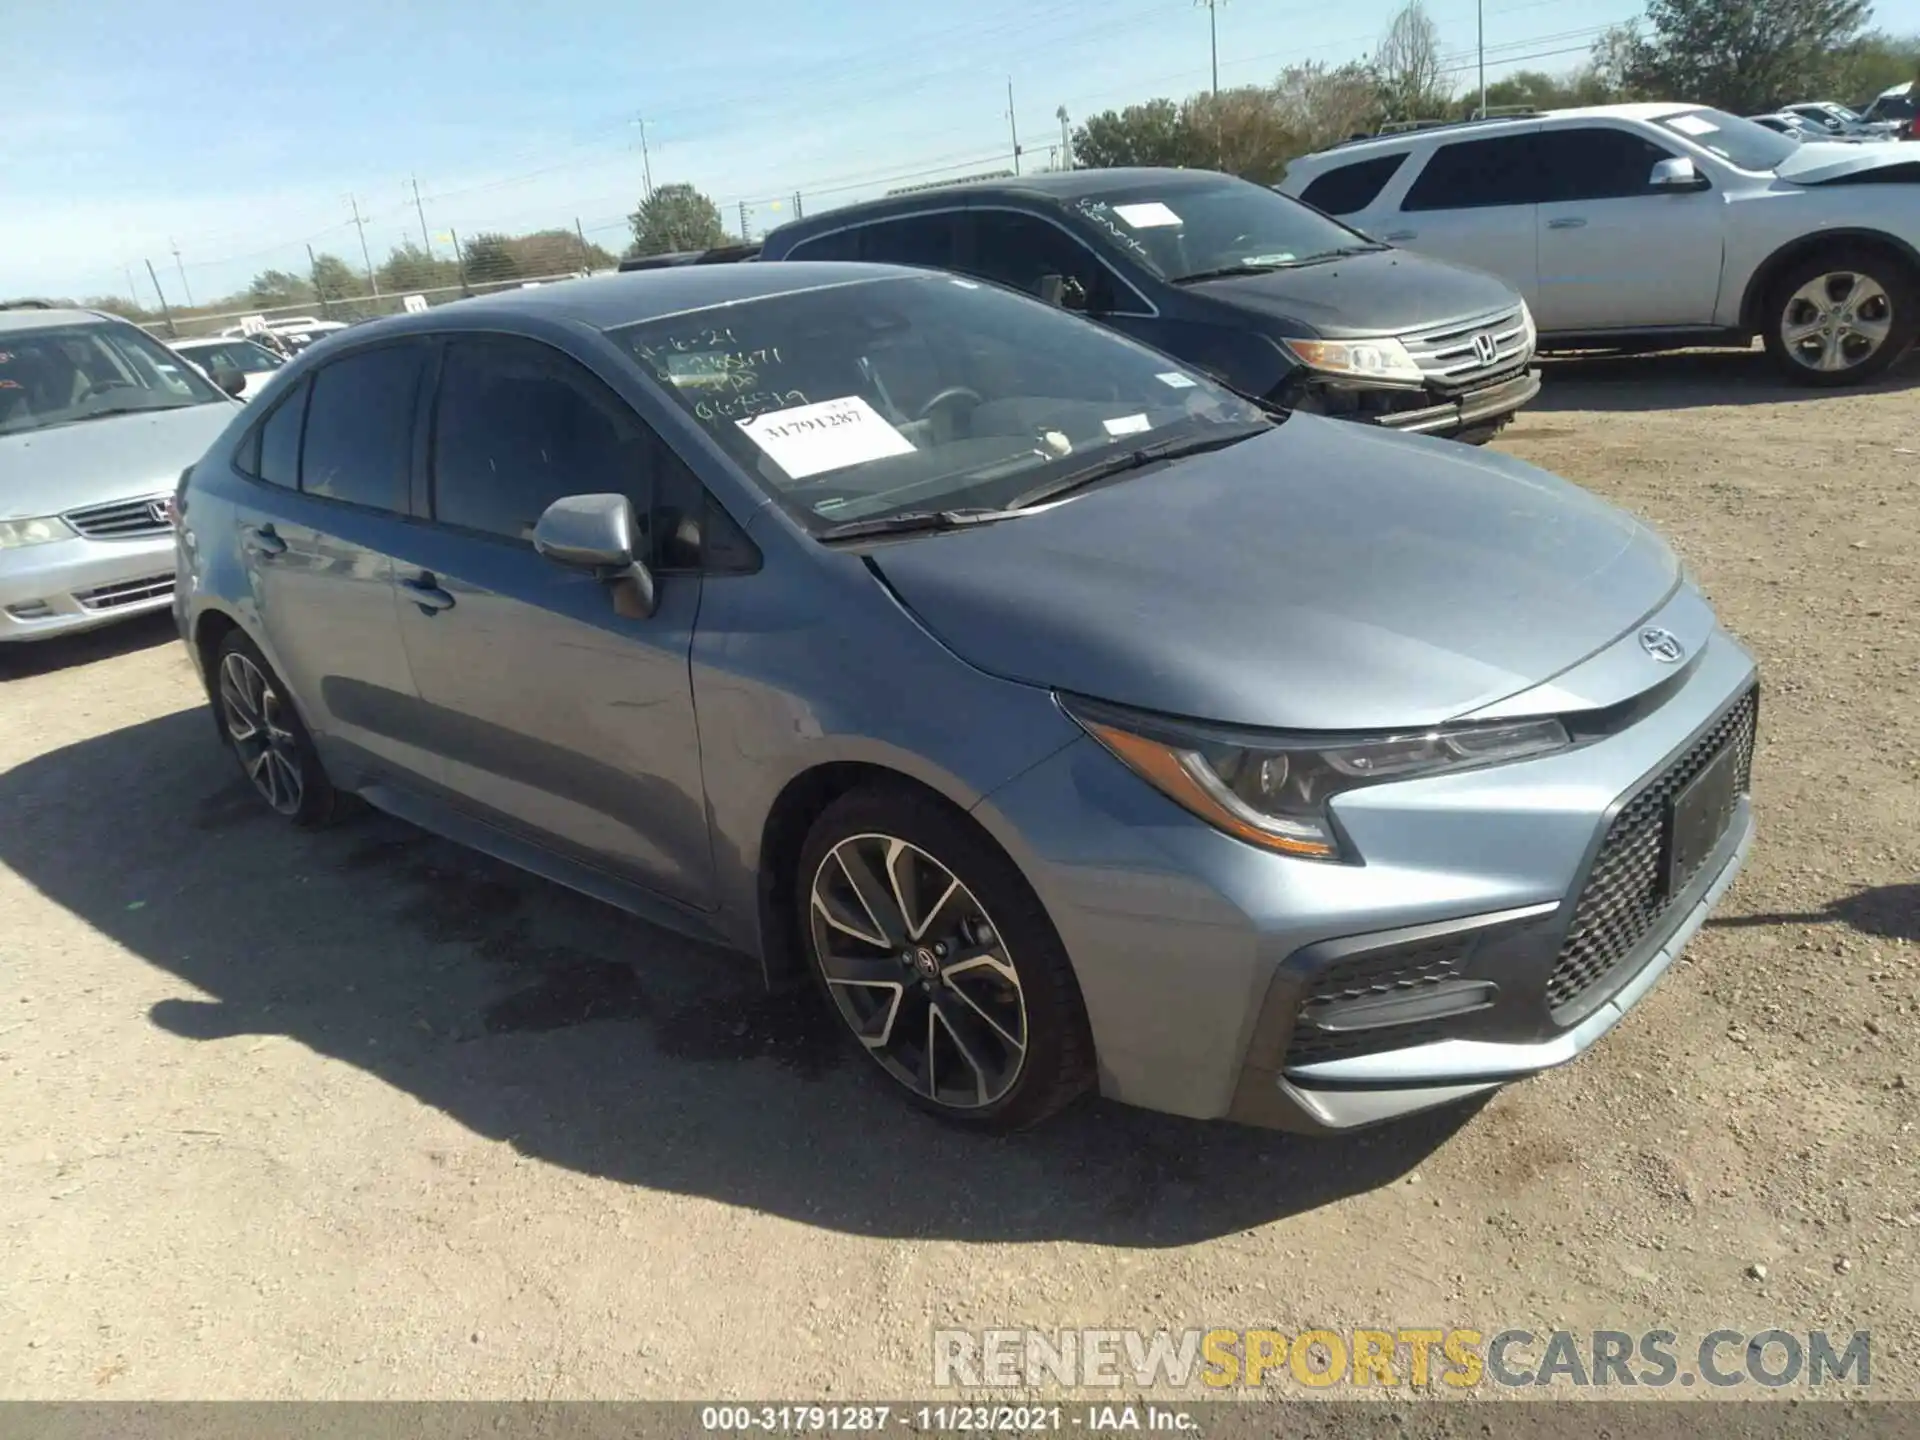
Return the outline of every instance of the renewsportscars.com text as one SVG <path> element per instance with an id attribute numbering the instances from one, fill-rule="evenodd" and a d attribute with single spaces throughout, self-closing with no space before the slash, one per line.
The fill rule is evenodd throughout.
<path id="1" fill-rule="evenodd" d="M 933 1337 L 933 1379 L 936 1386 L 968 1388 L 1079 1387 L 1298 1387 L 1600 1388 L 1605 1389 L 1866 1386 L 1871 1383 L 1871 1333 L 1714 1330 L 1690 1339 L 1668 1329 L 1590 1332 L 1398 1327 L 1283 1331 L 1268 1329 L 1158 1330 L 937 1330 Z"/>

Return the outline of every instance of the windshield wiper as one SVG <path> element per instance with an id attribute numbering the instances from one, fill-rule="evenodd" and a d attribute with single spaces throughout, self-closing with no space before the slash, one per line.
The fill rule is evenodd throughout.
<path id="1" fill-rule="evenodd" d="M 126 406 L 115 406 L 89 412 L 62 423 L 81 423 L 97 419 L 110 418 L 131 414 L 142 414 L 157 413 L 191 407 L 198 402 L 189 401 L 181 404 Z"/>
<path id="2" fill-rule="evenodd" d="M 910 511 L 838 523 L 816 532 L 816 538 L 828 541 L 894 534 L 956 530 L 1007 518 L 1008 511 L 976 507 L 933 511 Z"/>
<path id="3" fill-rule="evenodd" d="M 1237 264 L 1199 271 L 1176 277 L 1173 283 L 1184 284 L 1217 279 L 1265 274 L 1284 268 L 1285 263 L 1266 263 L 1262 264 Z"/>
<path id="4" fill-rule="evenodd" d="M 1005 507 L 1009 511 L 1019 511 L 1114 475 L 1164 460 L 1184 457 L 1221 449 L 1270 431 L 1274 427 L 1269 423 L 1234 427 L 1221 432 L 1166 440 L 1136 448 L 1076 470 L 1017 496 Z"/>

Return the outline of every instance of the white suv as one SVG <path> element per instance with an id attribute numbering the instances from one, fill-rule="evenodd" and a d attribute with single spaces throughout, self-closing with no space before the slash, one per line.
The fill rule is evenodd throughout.
<path id="1" fill-rule="evenodd" d="M 1920 155 L 1912 146 L 1803 142 L 1720 111 L 1678 104 L 1632 104 L 1575 109 L 1436 127 L 1347 143 L 1294 162 L 1279 188 L 1389 243 L 1492 271 L 1522 291 L 1540 327 L 1540 349 L 1624 349 L 1763 339 L 1770 354 L 1797 381 L 1828 386 L 1861 382 L 1894 364 L 1920 334 Z"/>

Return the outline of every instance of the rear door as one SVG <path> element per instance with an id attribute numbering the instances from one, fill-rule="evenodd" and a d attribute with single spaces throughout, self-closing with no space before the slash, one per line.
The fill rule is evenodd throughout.
<path id="1" fill-rule="evenodd" d="M 530 337 L 457 334 L 444 347 L 430 420 L 427 501 L 431 522 L 413 534 L 397 572 L 401 635 L 426 707 L 432 747 L 442 758 L 450 798 L 482 819 L 686 904 L 711 908 L 712 865 L 691 686 L 690 648 L 703 583 L 697 568 L 675 567 L 665 550 L 655 550 L 658 609 L 646 619 L 623 617 L 606 583 L 540 557 L 530 538 L 547 505 L 568 495 L 614 493 L 627 495 L 652 545 L 666 546 L 661 510 L 697 508 L 683 493 L 695 480 L 624 400 L 576 360 Z"/>
<path id="2" fill-rule="evenodd" d="M 239 449 L 239 466 L 259 483 L 239 512 L 241 548 L 273 663 L 290 687 L 330 767 L 343 781 L 433 779 L 438 761 L 419 744 L 419 700 L 399 635 L 393 579 L 393 553 L 405 532 L 415 443 L 416 409 L 430 346 L 421 341 L 404 340 L 351 351 L 329 362 L 283 396 Z"/>
<path id="3" fill-rule="evenodd" d="M 1406 188 L 1393 215 L 1363 210 L 1355 219 L 1381 240 L 1500 276 L 1514 286 L 1535 309 L 1542 329 L 1552 328 L 1545 314 L 1538 313 L 1537 211 L 1541 190 L 1536 148 L 1538 126 L 1480 139 L 1463 139 L 1437 144 Z"/>
<path id="4" fill-rule="evenodd" d="M 1726 204 L 1719 190 L 1655 191 L 1649 183 L 1654 165 L 1680 154 L 1634 130 L 1601 124 L 1545 128 L 1538 139 L 1545 189 L 1538 211 L 1539 324 L 1555 330 L 1601 330 L 1712 324 L 1721 281 Z"/>

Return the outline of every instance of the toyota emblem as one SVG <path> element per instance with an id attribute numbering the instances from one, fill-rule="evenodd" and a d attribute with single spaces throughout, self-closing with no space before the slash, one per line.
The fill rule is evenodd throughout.
<path id="1" fill-rule="evenodd" d="M 1671 632 L 1659 627 L 1648 627 L 1639 633 L 1639 642 L 1642 648 L 1657 661 L 1667 664 L 1675 663 L 1682 659 L 1685 653 L 1683 645 Z"/>
<path id="2" fill-rule="evenodd" d="M 1491 364 L 1496 360 L 1498 352 L 1497 341 L 1491 333 L 1482 333 L 1475 336 L 1473 342 L 1474 350 L 1481 364 Z"/>

